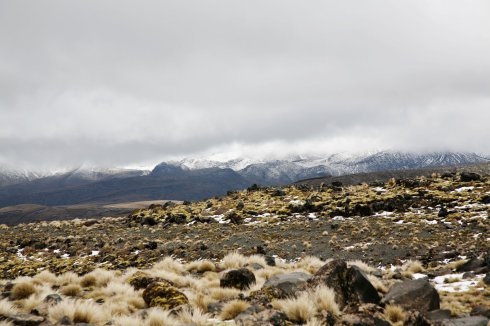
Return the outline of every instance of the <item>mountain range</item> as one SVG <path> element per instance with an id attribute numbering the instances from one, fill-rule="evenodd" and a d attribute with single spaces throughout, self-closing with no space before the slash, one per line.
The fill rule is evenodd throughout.
<path id="1" fill-rule="evenodd" d="M 222 161 L 205 158 L 163 162 L 155 166 L 152 170 L 80 168 L 65 172 L 49 173 L 45 172 L 41 173 L 23 170 L 0 169 L 0 207 L 12 206 L 26 203 L 49 206 L 72 205 L 91 203 L 102 204 L 161 199 L 176 200 L 196 200 L 225 194 L 229 190 L 243 189 L 255 183 L 262 185 L 285 185 L 304 179 L 327 176 L 336 176 L 366 172 L 428 168 L 442 166 L 458 166 L 477 163 L 489 163 L 490 159 L 486 156 L 473 153 L 456 153 L 452 152 L 419 154 L 385 151 L 380 151 L 375 153 L 361 154 L 336 154 L 323 157 L 314 156 L 304 157 L 298 156 L 280 160 L 253 160 L 244 158 Z"/>

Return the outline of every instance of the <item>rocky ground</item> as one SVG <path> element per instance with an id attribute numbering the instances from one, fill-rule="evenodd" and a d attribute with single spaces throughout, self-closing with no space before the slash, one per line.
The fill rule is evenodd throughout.
<path id="1" fill-rule="evenodd" d="M 255 325 L 265 324 L 282 325 L 308 323 L 312 325 L 386 325 L 390 324 L 427 325 L 487 325 L 490 311 L 490 226 L 488 218 L 490 206 L 490 177 L 464 172 L 347 186 L 337 183 L 315 187 L 300 185 L 282 188 L 253 187 L 218 198 L 189 203 L 169 203 L 138 210 L 126 217 L 32 223 L 0 228 L 0 289 L 4 299 L 0 301 L 0 324 L 43 325 L 84 322 L 96 325 L 226 324 Z"/>

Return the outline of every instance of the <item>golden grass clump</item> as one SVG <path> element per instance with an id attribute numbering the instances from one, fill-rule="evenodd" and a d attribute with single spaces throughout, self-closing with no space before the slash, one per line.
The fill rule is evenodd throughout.
<path id="1" fill-rule="evenodd" d="M 317 287 L 314 291 L 310 292 L 311 298 L 314 302 L 315 306 L 319 312 L 325 311 L 330 313 L 334 315 L 339 315 L 340 311 L 339 307 L 335 300 L 335 292 L 330 288 L 324 285 L 322 285 Z"/>
<path id="2" fill-rule="evenodd" d="M 315 304 L 312 300 L 309 293 L 304 292 L 299 296 L 297 298 L 293 298 L 281 300 L 276 300 L 271 303 L 273 307 L 280 310 L 284 312 L 291 321 L 299 323 L 305 323 L 316 314 Z"/>
<path id="3" fill-rule="evenodd" d="M 186 269 L 184 265 L 171 257 L 165 257 L 164 259 L 158 262 L 153 266 L 152 270 L 157 271 L 166 271 L 174 273 L 179 275 L 183 275 L 186 274 Z"/>
<path id="4" fill-rule="evenodd" d="M 156 308 L 152 308 L 149 312 L 144 325 L 151 326 L 176 326 L 180 324 L 179 321 L 172 316 L 170 311 L 166 311 Z"/>
<path id="5" fill-rule="evenodd" d="M 303 269 L 311 274 L 315 274 L 322 266 L 326 264 L 327 263 L 318 258 L 313 256 L 306 256 L 302 258 L 295 264 L 296 269 L 297 268 L 301 268 Z"/>
<path id="6" fill-rule="evenodd" d="M 382 280 L 375 276 L 370 274 L 368 274 L 367 277 L 370 282 L 377 291 L 381 293 L 385 294 L 388 292 L 389 288 L 384 284 Z"/>
<path id="7" fill-rule="evenodd" d="M 11 294 L 12 299 L 17 300 L 25 299 L 32 295 L 32 294 L 36 293 L 36 288 L 32 282 L 30 281 L 24 281 L 15 284 L 12 289 Z"/>
<path id="8" fill-rule="evenodd" d="M 362 270 L 364 272 L 368 274 L 370 274 L 377 270 L 374 267 L 370 266 L 364 262 L 360 260 L 354 260 L 352 261 L 348 261 L 347 264 L 349 266 L 355 266 Z"/>
<path id="9" fill-rule="evenodd" d="M 77 323 L 103 324 L 110 320 L 110 314 L 99 305 L 91 301 L 73 300 L 66 299 L 48 309 L 48 317 L 51 322 L 55 323 L 61 320 L 66 315 L 72 322 Z"/>
<path id="10" fill-rule="evenodd" d="M 417 260 L 409 260 L 403 264 L 401 268 L 402 270 L 412 274 L 415 273 L 420 273 L 424 271 L 424 268 L 421 262 Z"/>
<path id="11" fill-rule="evenodd" d="M 208 260 L 197 260 L 199 261 L 194 261 L 189 263 L 185 266 L 187 271 L 190 272 L 204 273 L 207 272 L 213 272 L 217 269 L 215 265 L 212 261 Z"/>
<path id="12" fill-rule="evenodd" d="M 3 299 L 5 300 L 0 300 L 0 315 L 4 315 L 15 314 L 19 312 L 17 308 L 10 302 L 9 303 L 8 299 Z"/>
<path id="13" fill-rule="evenodd" d="M 56 284 L 58 280 L 58 278 L 51 272 L 47 270 L 45 270 L 41 272 L 33 277 L 33 281 L 38 284 Z"/>
<path id="14" fill-rule="evenodd" d="M 395 305 L 387 305 L 384 310 L 384 314 L 385 318 L 391 322 L 393 324 L 398 324 L 402 325 L 406 317 L 406 314 L 402 307 Z"/>
<path id="15" fill-rule="evenodd" d="M 197 308 L 192 308 L 187 306 L 183 308 L 180 312 L 178 312 L 177 316 L 183 324 L 187 324 L 191 325 L 202 326 L 209 325 L 208 319 L 212 316 L 202 311 L 201 309 Z"/>
<path id="16" fill-rule="evenodd" d="M 71 284 L 80 283 L 80 278 L 76 273 L 69 271 L 62 274 L 57 277 L 57 282 L 55 282 L 59 285 L 67 285 Z"/>
<path id="17" fill-rule="evenodd" d="M 248 258 L 243 255 L 237 252 L 238 251 L 233 251 L 224 256 L 222 260 L 218 266 L 222 269 L 232 269 L 239 268 L 245 266 L 248 262 Z"/>
<path id="18" fill-rule="evenodd" d="M 112 322 L 114 326 L 131 326 L 144 325 L 144 322 L 142 318 L 137 316 L 117 316 L 113 318 Z"/>
<path id="19" fill-rule="evenodd" d="M 223 320 L 228 320 L 233 319 L 248 308 L 250 307 L 250 303 L 240 300 L 233 300 L 229 302 L 228 302 L 224 305 L 220 314 L 220 318 Z"/>
<path id="20" fill-rule="evenodd" d="M 65 286 L 64 286 L 59 289 L 60 293 L 66 296 L 72 297 L 76 297 L 77 296 L 81 293 L 82 289 L 79 284 L 70 284 Z"/>
<path id="21" fill-rule="evenodd" d="M 217 301 L 223 301 L 237 298 L 240 293 L 240 290 L 233 288 L 213 288 L 211 289 L 210 290 L 210 298 Z"/>

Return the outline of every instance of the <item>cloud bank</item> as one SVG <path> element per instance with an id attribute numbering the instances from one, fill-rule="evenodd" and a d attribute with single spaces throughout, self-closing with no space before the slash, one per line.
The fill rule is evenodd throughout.
<path id="1" fill-rule="evenodd" d="M 379 148 L 413 151 L 443 150 L 489 152 L 490 127 L 490 4 L 486 1 L 412 1 L 408 3 L 388 1 L 251 1 L 46 1 L 40 2 L 0 1 L 0 164 L 58 166 L 89 162 L 99 165 L 122 165 L 215 151 L 236 151 L 249 155 L 279 156 L 292 153 L 325 153 L 341 151 L 361 151 Z"/>

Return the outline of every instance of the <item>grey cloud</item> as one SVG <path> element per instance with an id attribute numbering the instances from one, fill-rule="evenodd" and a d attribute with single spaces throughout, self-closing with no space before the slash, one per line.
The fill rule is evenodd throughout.
<path id="1" fill-rule="evenodd" d="M 86 1 L 0 2 L 0 160 L 12 162 L 42 162 L 46 164 L 75 164 L 82 159 L 99 164 L 123 164 L 211 150 L 250 146 L 268 151 L 336 150 L 360 150 L 367 146 L 408 150 L 467 150 L 490 152 L 484 141 L 490 134 L 483 122 L 490 119 L 490 6 L 487 1 L 413 1 L 409 3 L 376 0 L 364 1 L 212 1 Z"/>

